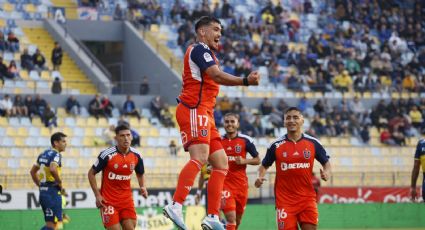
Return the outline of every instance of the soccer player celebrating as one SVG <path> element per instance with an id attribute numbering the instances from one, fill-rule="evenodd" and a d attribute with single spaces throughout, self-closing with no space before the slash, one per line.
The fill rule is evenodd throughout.
<path id="1" fill-rule="evenodd" d="M 422 165 L 423 176 L 422 191 L 422 196 L 424 203 L 425 201 L 425 139 L 421 139 L 418 143 L 416 149 L 414 159 L 414 163 L 412 171 L 411 182 L 411 197 L 413 202 L 415 202 L 418 196 L 416 188 L 416 184 L 420 169 L 420 165 Z"/>
<path id="2" fill-rule="evenodd" d="M 247 165 L 260 165 L 260 159 L 252 138 L 246 135 L 238 133 L 239 123 L 237 114 L 229 113 L 224 116 L 224 126 L 226 133 L 222 138 L 221 142 L 228 158 L 229 170 L 224 183 L 222 202 L 222 209 L 226 217 L 227 224 L 226 226 L 226 230 L 236 230 L 240 224 L 247 203 L 248 195 L 248 179 L 246 173 L 246 169 Z M 247 159 L 247 151 L 252 157 L 251 159 Z"/>
<path id="3" fill-rule="evenodd" d="M 137 218 L 133 200 L 131 187 L 130 183 L 131 179 L 131 175 L 135 170 L 140 189 L 141 195 L 146 198 L 148 194 L 147 190 L 144 184 L 144 168 L 143 161 L 138 151 L 130 146 L 132 139 L 130 128 L 125 125 L 116 126 L 115 133 L 115 138 L 117 145 L 109 148 L 101 152 L 93 165 L 88 172 L 88 178 L 92 189 L 96 198 L 96 205 L 100 210 L 104 227 L 109 230 L 117 230 L 121 229 L 128 230 L 134 230 L 136 225 Z M 101 190 L 98 189 L 95 175 L 102 170 L 102 175 Z"/>
<path id="4" fill-rule="evenodd" d="M 298 223 L 302 230 L 316 230 L 318 222 L 318 211 L 316 201 L 316 196 L 312 182 L 312 172 L 314 159 L 318 160 L 324 168 L 320 170 L 321 178 L 325 181 L 329 179 L 331 172 L 331 165 L 329 161 L 329 157 L 323 147 L 318 140 L 306 134 L 302 133 L 301 128 L 304 122 L 303 116 L 298 108 L 292 107 L 286 111 L 284 122 L 287 129 L 287 134 L 274 142 L 270 145 L 259 169 L 259 175 L 255 182 L 257 189 L 264 183 L 266 170 L 276 161 L 276 170 L 275 189 L 277 222 L 279 230 L 293 230 L 298 229 Z"/>
<path id="5" fill-rule="evenodd" d="M 228 168 L 227 159 L 220 141 L 220 135 L 215 126 L 213 115 L 213 110 L 219 90 L 219 84 L 231 86 L 240 85 L 258 85 L 260 76 L 257 71 L 252 72 L 245 78 L 233 76 L 222 71 L 219 67 L 219 63 L 213 51 L 218 51 L 222 27 L 218 19 L 208 16 L 203 16 L 195 24 L 197 43 L 190 45 L 185 53 L 182 77 L 183 82 L 181 94 L 178 98 L 179 103 L 176 110 L 176 118 L 180 128 L 182 142 L 185 149 L 190 155 L 190 160 L 181 171 L 173 198 L 173 202 L 164 207 L 164 215 L 171 219 L 180 229 L 187 229 L 184 223 L 182 213 L 182 205 L 190 191 L 196 177 L 202 166 L 208 161 L 212 165 L 212 170 L 208 185 L 208 214 L 202 222 L 202 229 L 224 229 L 218 218 L 223 184 Z"/>
<path id="6" fill-rule="evenodd" d="M 39 195 L 40 205 L 41 205 L 46 223 L 42 230 L 54 230 L 57 223 L 62 221 L 62 195 L 61 197 L 62 183 L 61 177 L 62 157 L 61 152 L 65 151 L 67 145 L 66 138 L 67 137 L 64 133 L 58 132 L 52 135 L 50 139 L 51 144 L 51 148 L 46 150 L 38 156 L 36 164 L 33 165 L 30 171 L 30 174 L 34 183 L 39 187 L 40 194 Z"/>

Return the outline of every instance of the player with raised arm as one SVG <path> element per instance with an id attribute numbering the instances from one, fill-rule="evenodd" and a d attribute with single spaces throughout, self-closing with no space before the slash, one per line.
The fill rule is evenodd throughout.
<path id="1" fill-rule="evenodd" d="M 316 194 L 312 182 L 312 172 L 315 159 L 319 161 L 323 167 L 320 171 L 321 177 L 324 181 L 328 180 L 331 174 L 331 165 L 326 151 L 317 139 L 301 132 L 301 128 L 304 122 L 303 116 L 300 110 L 295 107 L 291 107 L 285 113 L 284 123 L 288 133 L 274 142 L 270 145 L 259 169 L 259 175 L 255 182 L 257 188 L 261 186 L 265 180 L 266 170 L 275 162 L 276 169 L 275 188 L 276 217 L 279 230 L 297 230 L 299 224 L 302 230 L 313 230 L 317 229 L 318 219 L 318 211 L 316 201 Z"/>
<path id="2" fill-rule="evenodd" d="M 96 198 L 96 205 L 100 210 L 103 224 L 106 229 L 111 230 L 118 230 L 122 228 L 124 230 L 134 230 L 136 226 L 136 222 L 137 218 L 133 199 L 131 186 L 130 182 L 133 171 L 135 171 L 140 189 L 141 195 L 146 198 L 148 194 L 144 180 L 144 164 L 139 152 L 130 146 L 132 139 L 130 128 L 125 125 L 120 125 L 115 128 L 115 138 L 117 145 L 106 149 L 99 154 L 96 161 L 88 172 L 88 177 L 91 187 Z M 101 189 L 97 188 L 96 174 L 102 170 L 102 174 Z"/>
<path id="3" fill-rule="evenodd" d="M 62 201 L 61 190 L 63 189 L 61 177 L 62 157 L 61 152 L 65 151 L 67 145 L 66 138 L 67 137 L 64 133 L 58 132 L 52 135 L 50 139 L 51 144 L 51 148 L 46 150 L 38 156 L 37 161 L 32 167 L 30 171 L 30 174 L 35 185 L 39 187 L 39 199 L 44 215 L 46 225 L 40 229 L 42 230 L 54 230 L 57 223 L 62 221 Z"/>
<path id="4" fill-rule="evenodd" d="M 244 134 L 238 133 L 239 123 L 238 115 L 231 113 L 229 113 L 224 116 L 224 126 L 226 133 L 222 138 L 221 142 L 228 158 L 229 170 L 224 183 L 222 198 L 222 209 L 225 215 L 227 223 L 226 226 L 226 230 L 234 230 L 238 228 L 241 222 L 242 217 L 245 210 L 248 198 L 248 179 L 246 173 L 246 169 L 247 165 L 260 165 L 260 159 L 252 138 Z M 249 153 L 252 158 L 247 158 L 247 153 Z"/>
<path id="5" fill-rule="evenodd" d="M 257 71 L 252 72 L 245 78 L 233 76 L 222 71 L 219 67 L 219 62 L 213 52 L 218 50 L 222 27 L 218 19 L 208 16 L 203 16 L 196 22 L 195 27 L 197 42 L 189 46 L 184 57 L 184 66 L 182 76 L 183 83 L 181 93 L 178 98 L 178 103 L 176 111 L 176 118 L 180 128 L 181 137 L 184 148 L 190 155 L 190 160 L 181 171 L 173 198 L 173 202 L 164 207 L 164 215 L 169 218 L 181 229 L 187 229 L 184 223 L 182 212 L 182 205 L 191 189 L 195 179 L 201 168 L 207 161 L 212 165 L 212 170 L 208 185 L 208 206 L 207 215 L 201 225 L 203 229 L 224 229 L 218 217 L 223 184 L 228 168 L 226 155 L 222 147 L 219 133 L 215 126 L 213 115 L 213 111 L 219 91 L 219 85 L 235 86 L 240 85 L 258 85 L 260 76 Z"/>

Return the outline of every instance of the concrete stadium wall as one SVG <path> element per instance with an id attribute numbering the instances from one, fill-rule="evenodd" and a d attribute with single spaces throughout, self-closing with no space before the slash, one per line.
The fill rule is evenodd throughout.
<path id="1" fill-rule="evenodd" d="M 139 94 L 139 87 L 142 80 L 143 76 L 147 76 L 151 85 L 151 94 L 156 95 L 161 95 L 167 103 L 174 104 L 176 98 L 180 91 L 181 81 L 179 76 L 169 68 L 168 64 L 160 57 L 156 55 L 154 49 L 151 48 L 149 44 L 145 42 L 137 30 L 128 22 L 119 22 L 115 21 L 111 22 L 97 21 L 68 20 L 64 26 L 68 32 L 76 39 L 87 41 L 122 41 L 124 45 L 123 56 L 123 71 L 124 75 L 122 81 L 127 82 L 132 82 L 135 84 L 126 85 L 125 91 L 131 94 Z"/>

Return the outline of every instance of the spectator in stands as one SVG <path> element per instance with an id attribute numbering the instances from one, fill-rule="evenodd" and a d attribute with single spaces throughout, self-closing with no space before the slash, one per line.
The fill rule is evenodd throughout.
<path id="1" fill-rule="evenodd" d="M 411 120 L 412 125 L 416 128 L 420 129 L 422 125 L 423 121 L 423 117 L 421 112 L 419 111 L 417 106 L 415 104 L 411 109 L 409 113 L 409 116 Z"/>
<path id="2" fill-rule="evenodd" d="M 67 100 L 65 109 L 67 113 L 73 115 L 73 116 L 77 116 L 80 115 L 81 110 L 81 106 L 79 102 L 77 100 L 75 96 L 71 95 Z"/>
<path id="3" fill-rule="evenodd" d="M 360 137 L 363 143 L 368 144 L 370 140 L 370 135 L 368 125 L 363 125 L 360 132 Z"/>
<path id="4" fill-rule="evenodd" d="M 37 94 L 35 99 L 34 102 L 35 107 L 36 105 L 36 109 L 37 115 L 39 115 L 41 118 L 43 114 L 45 109 L 47 106 L 47 105 L 46 101 L 42 98 L 40 94 Z"/>
<path id="5" fill-rule="evenodd" d="M 234 12 L 233 6 L 226 0 L 223 0 L 223 4 L 221 10 L 221 17 L 225 19 L 232 18 L 233 18 Z"/>
<path id="6" fill-rule="evenodd" d="M 61 47 L 58 42 L 55 42 L 54 45 L 54 47 L 52 51 L 51 59 L 53 66 L 53 70 L 54 70 L 58 71 L 60 68 L 60 66 L 62 63 L 63 52 Z"/>
<path id="7" fill-rule="evenodd" d="M 34 66 L 33 59 L 28 53 L 28 49 L 26 48 L 25 48 L 20 58 L 21 66 L 21 68 L 29 71 L 33 70 Z"/>
<path id="8" fill-rule="evenodd" d="M 216 104 L 214 110 L 213 115 L 214 113 L 214 116 L 215 124 L 218 128 L 223 127 L 223 114 L 222 112 L 219 104 Z"/>
<path id="9" fill-rule="evenodd" d="M 313 118 L 313 120 L 310 125 L 311 125 L 311 129 L 314 130 L 314 131 L 318 137 L 323 136 L 321 135 L 326 135 L 326 129 L 323 123 L 321 118 L 320 118 L 319 114 L 316 114 Z"/>
<path id="10" fill-rule="evenodd" d="M 46 69 L 45 64 L 45 57 L 42 55 L 40 50 L 38 48 L 32 57 L 32 60 L 35 68 L 39 71 L 45 70 Z"/>
<path id="11" fill-rule="evenodd" d="M 89 102 L 89 114 L 96 117 L 97 120 L 99 117 L 99 115 L 105 116 L 106 118 L 106 115 L 101 103 L 100 98 L 100 97 L 97 93 L 94 98 Z"/>
<path id="12" fill-rule="evenodd" d="M 351 77 L 348 72 L 349 71 L 344 70 L 341 74 L 336 75 L 334 79 L 333 80 L 333 85 L 335 88 L 336 89 L 343 93 L 346 92 L 352 91 L 353 87 L 353 82 Z"/>
<path id="13" fill-rule="evenodd" d="M 236 114 L 240 114 L 242 110 L 243 106 L 242 102 L 241 102 L 239 97 L 236 97 L 232 103 L 232 112 Z"/>
<path id="14" fill-rule="evenodd" d="M 28 115 L 31 120 L 34 115 L 38 115 L 37 110 L 37 108 L 34 101 L 33 100 L 32 96 L 31 95 L 27 95 L 24 102 L 26 107 L 27 107 L 28 111 Z"/>
<path id="15" fill-rule="evenodd" d="M 8 68 L 3 62 L 3 57 L 0 56 L 0 74 L 1 78 L 13 79 L 13 75 L 9 73 Z"/>
<path id="16" fill-rule="evenodd" d="M 8 34 L 8 38 L 7 39 L 9 47 L 9 50 L 14 53 L 19 51 L 20 46 L 19 45 L 19 40 L 16 36 L 11 30 Z"/>
<path id="17" fill-rule="evenodd" d="M 108 146 L 116 144 L 115 143 L 115 127 L 114 125 L 110 125 L 109 127 L 105 129 L 102 133 L 102 137 L 105 145 L 109 145 Z"/>
<path id="18" fill-rule="evenodd" d="M 9 95 L 7 94 L 5 95 L 4 95 L 3 99 L 0 100 L 0 114 L 3 116 L 9 117 L 9 116 L 13 115 L 13 103 Z"/>
<path id="19" fill-rule="evenodd" d="M 228 97 L 226 96 L 228 95 L 224 95 L 218 103 L 220 106 L 220 108 L 223 114 L 225 114 L 231 112 L 232 108 L 232 103 Z"/>
<path id="20" fill-rule="evenodd" d="M 130 129 L 130 130 L 132 137 L 131 146 L 136 147 L 140 147 L 140 136 L 138 132 L 134 129 Z"/>
<path id="21" fill-rule="evenodd" d="M 161 96 L 157 96 L 151 101 L 150 106 L 150 110 L 153 116 L 157 118 L 160 118 L 161 114 L 161 112 L 163 105 L 162 101 L 160 97 Z"/>
<path id="22" fill-rule="evenodd" d="M 5 37 L 3 33 L 3 32 L 0 31 L 0 50 L 3 51 L 7 49 L 8 47 L 8 43 L 6 39 L 5 41 Z"/>
<path id="23" fill-rule="evenodd" d="M 365 111 L 365 109 L 363 103 L 358 97 L 359 96 L 355 96 L 352 102 L 351 103 L 350 107 L 352 112 L 357 115 L 363 114 Z"/>
<path id="24" fill-rule="evenodd" d="M 141 118 L 140 114 L 138 110 L 135 105 L 134 101 L 132 100 L 130 95 L 127 95 L 127 99 L 124 103 L 123 108 L 123 113 L 126 114 L 124 115 L 135 116 L 140 120 Z"/>
<path id="25" fill-rule="evenodd" d="M 265 97 L 261 103 L 259 109 L 262 115 L 268 115 L 272 112 L 273 108 L 273 106 L 267 97 Z"/>
<path id="26" fill-rule="evenodd" d="M 175 125 L 172 119 L 173 119 L 173 114 L 170 112 L 168 104 L 165 103 L 162 109 L 161 108 L 161 113 L 160 120 L 165 127 L 174 127 Z"/>
<path id="27" fill-rule="evenodd" d="M 113 103 L 110 100 L 107 95 L 103 95 L 103 97 L 101 101 L 101 107 L 106 115 L 110 117 L 112 117 L 112 111 L 114 107 Z"/>
<path id="28" fill-rule="evenodd" d="M 13 104 L 12 113 L 13 114 L 17 116 L 28 116 L 28 109 L 25 104 L 24 100 L 23 100 L 21 95 L 19 94 L 18 93 L 15 97 Z"/>
<path id="29" fill-rule="evenodd" d="M 41 119 L 46 127 L 51 128 L 52 126 L 57 127 L 57 118 L 55 113 L 53 109 L 54 108 L 51 108 L 50 104 L 47 104 L 45 108 L 41 117 Z"/>
<path id="30" fill-rule="evenodd" d="M 150 87 L 149 84 L 148 79 L 145 75 L 143 78 L 143 80 L 140 86 L 140 95 L 145 95 L 149 94 Z"/>
<path id="31" fill-rule="evenodd" d="M 62 91 L 62 87 L 61 82 L 59 77 L 55 77 L 55 79 L 53 83 L 52 82 L 51 92 L 54 94 L 60 94 Z"/>
<path id="32" fill-rule="evenodd" d="M 178 147 L 173 139 L 172 141 L 171 139 L 169 146 L 169 152 L 171 156 L 177 156 L 177 154 L 181 147 Z"/>
<path id="33" fill-rule="evenodd" d="M 119 3 L 117 3 L 115 7 L 113 18 L 115 20 L 124 20 L 124 12 Z"/>
<path id="34" fill-rule="evenodd" d="M 13 78 L 11 79 L 15 79 L 20 78 L 19 71 L 16 65 L 16 63 L 13 59 L 9 64 L 8 70 L 8 74 Z"/>

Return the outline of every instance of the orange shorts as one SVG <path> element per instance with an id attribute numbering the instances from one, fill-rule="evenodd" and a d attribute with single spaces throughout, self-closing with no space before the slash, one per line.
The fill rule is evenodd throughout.
<path id="1" fill-rule="evenodd" d="M 180 128 L 181 139 L 184 147 L 185 151 L 188 151 L 188 147 L 193 144 L 209 144 L 210 148 L 210 154 L 218 150 L 222 149 L 221 141 L 221 137 L 215 125 L 215 123 L 212 110 L 201 107 L 191 109 L 187 107 L 180 103 L 176 109 L 176 118 Z"/>
<path id="2" fill-rule="evenodd" d="M 296 205 L 287 206 L 283 205 L 281 206 L 277 206 L 276 210 L 276 214 L 277 224 L 279 230 L 298 230 L 298 224 L 305 223 L 316 225 L 318 224 L 318 214 L 317 203 L 313 201 L 304 202 Z"/>
<path id="3" fill-rule="evenodd" d="M 223 188 L 222 195 L 222 201 L 221 208 L 225 214 L 226 213 L 232 211 L 236 211 L 236 214 L 242 215 L 244 212 L 246 207 L 248 196 L 248 189 L 233 190 L 227 188 Z"/>
<path id="4" fill-rule="evenodd" d="M 130 206 L 121 208 L 117 208 L 111 205 L 107 205 L 105 209 L 103 206 L 100 210 L 103 224 L 106 228 L 112 226 L 121 222 L 122 220 L 127 219 L 132 219 L 137 220 L 137 217 L 134 206 Z"/>

